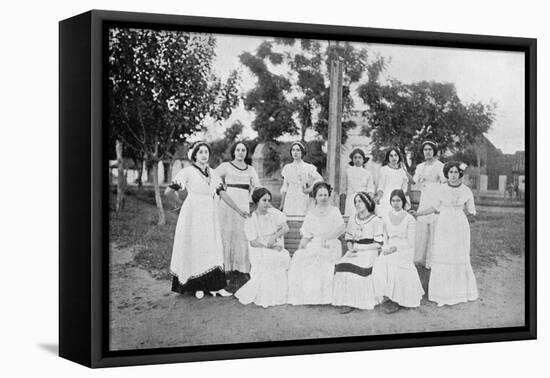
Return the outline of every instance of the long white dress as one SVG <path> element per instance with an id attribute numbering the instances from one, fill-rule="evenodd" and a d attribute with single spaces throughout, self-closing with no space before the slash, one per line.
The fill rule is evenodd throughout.
<path id="1" fill-rule="evenodd" d="M 439 187 L 446 180 L 443 173 L 444 164 L 437 160 L 430 164 L 424 163 L 419 164 L 416 168 L 413 180 L 420 185 L 421 193 L 418 211 L 423 211 L 437 204 Z M 437 214 L 424 215 L 417 218 L 416 231 L 415 254 L 414 262 L 423 265 L 428 269 L 431 265 L 431 259 L 433 248 L 434 232 L 437 222 Z"/>
<path id="2" fill-rule="evenodd" d="M 224 255 L 225 271 L 238 271 L 244 273 L 250 273 L 250 267 L 248 243 L 244 233 L 244 218 L 223 201 L 219 201 L 220 224 L 223 225 L 221 232 Z M 241 210 L 248 212 L 250 211 L 250 194 L 259 184 L 259 179 L 255 170 L 252 166 L 248 166 L 244 169 L 239 168 L 231 162 L 224 162 L 217 167 L 216 171 L 222 179 L 226 187 L 226 191 Z"/>
<path id="3" fill-rule="evenodd" d="M 290 262 L 290 256 L 288 251 L 283 248 L 279 251 L 274 249 L 260 248 L 249 246 L 249 252 L 251 264 L 250 280 L 235 293 L 235 295 L 241 303 L 245 304 L 253 303 L 260 306 L 265 307 L 285 304 L 287 300 L 287 273 Z M 268 238 L 280 229 L 286 222 L 286 216 L 278 210 L 270 207 L 266 215 L 258 215 L 256 211 L 245 222 L 245 233 L 249 242 L 258 239 L 261 243 L 266 244 Z M 283 237 L 280 237 L 277 242 L 280 247 L 284 247 L 284 242 Z"/>
<path id="4" fill-rule="evenodd" d="M 214 170 L 207 168 L 208 176 L 195 165 L 191 165 L 179 171 L 174 178 L 170 187 L 176 190 L 187 189 L 188 194 L 179 213 L 174 238 L 170 268 L 172 279 L 172 290 L 179 293 L 201 291 L 217 291 L 227 286 L 223 264 L 223 253 L 218 215 L 218 207 L 215 201 L 216 194 L 222 187 L 221 179 Z"/>
<path id="5" fill-rule="evenodd" d="M 328 304 L 332 303 L 334 270 L 335 265 L 342 255 L 342 249 L 341 242 L 337 239 L 327 240 L 327 247 L 324 247 L 320 237 L 328 233 L 332 233 L 336 229 L 343 226 L 344 220 L 338 209 L 331 206 L 326 214 L 322 216 L 315 215 L 311 211 L 307 213 L 300 231 L 303 236 L 312 238 L 305 248 L 297 250 L 293 255 L 288 274 L 288 303 L 293 305 L 316 304 Z"/>
<path id="6" fill-rule="evenodd" d="M 366 249 L 374 243 L 383 244 L 383 224 L 381 219 L 374 215 L 364 220 L 359 219 L 355 216 L 349 219 L 345 235 L 345 239 L 354 243 L 354 247 L 357 252 L 352 253 L 348 251 L 337 263 L 335 267 L 333 298 L 332 305 L 341 306 L 348 306 L 363 309 L 373 309 L 377 302 L 375 297 L 374 286 L 372 278 L 372 267 L 378 255 L 378 249 Z"/>
<path id="7" fill-rule="evenodd" d="M 418 307 L 424 293 L 416 268 L 413 262 L 415 237 L 415 219 L 407 212 L 399 224 L 393 225 L 387 213 L 383 218 L 385 234 L 385 239 L 384 248 L 393 246 L 397 247 L 397 252 L 386 255 L 381 254 L 374 262 L 372 275 L 374 285 L 375 295 L 377 302 L 381 302 L 384 296 L 404 307 Z"/>
<path id="8" fill-rule="evenodd" d="M 464 211 L 465 206 L 469 213 L 476 214 L 472 191 L 464 184 L 458 187 L 452 187 L 448 185 L 442 185 L 440 189 L 439 202 L 437 206 L 440 212 L 434 237 L 434 246 L 428 292 L 429 300 L 437 302 L 438 306 L 455 304 L 474 300 L 478 298 L 477 286 L 470 260 L 470 227 Z"/>
<path id="9" fill-rule="evenodd" d="M 345 177 L 346 181 L 346 189 L 345 216 L 354 217 L 355 212 L 354 196 L 359 192 L 375 193 L 374 180 L 372 174 L 366 169 L 363 167 L 351 166 L 347 168 Z"/>
<path id="10" fill-rule="evenodd" d="M 402 168 L 393 168 L 388 165 L 384 165 L 380 170 L 377 190 L 383 190 L 383 195 L 376 209 L 377 215 L 384 217 L 391 208 L 390 199 L 391 192 L 396 189 L 400 189 L 407 193 L 408 178 L 405 172 Z"/>
<path id="11" fill-rule="evenodd" d="M 304 185 L 312 186 L 316 182 L 324 180 L 317 170 L 315 166 L 300 160 L 300 163 L 294 162 L 284 165 L 281 173 L 283 177 L 283 184 L 281 188 L 281 193 L 286 193 L 283 211 L 286 215 L 305 215 L 310 206 L 312 201 L 308 194 L 303 193 Z"/>

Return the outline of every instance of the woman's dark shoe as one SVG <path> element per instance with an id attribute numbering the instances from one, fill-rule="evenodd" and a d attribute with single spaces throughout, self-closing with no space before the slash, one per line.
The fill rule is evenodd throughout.
<path id="1" fill-rule="evenodd" d="M 355 309 L 352 307 L 347 306 L 343 306 L 340 310 L 340 314 L 347 314 L 353 312 Z"/>
<path id="2" fill-rule="evenodd" d="M 401 307 L 399 304 L 393 301 L 389 300 L 386 304 L 384 310 L 385 313 L 389 314 L 397 312 Z"/>

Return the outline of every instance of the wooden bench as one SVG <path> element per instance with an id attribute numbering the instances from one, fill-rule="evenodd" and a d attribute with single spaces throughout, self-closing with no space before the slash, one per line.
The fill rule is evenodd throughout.
<path id="1" fill-rule="evenodd" d="M 289 251 L 291 255 L 298 249 L 299 243 L 301 239 L 300 229 L 302 225 L 304 217 L 302 216 L 287 216 L 287 223 L 289 227 L 289 232 L 285 235 L 284 240 L 285 248 Z M 411 203 L 413 209 L 416 209 L 418 206 L 420 195 L 420 191 L 410 191 L 407 193 L 410 197 Z M 342 213 L 344 212 L 346 196 L 345 194 L 340 194 L 340 210 Z M 342 241 L 343 249 L 343 253 L 345 250 L 344 234 L 338 238 Z M 346 225 L 349 217 L 344 216 L 344 221 Z"/>
<path id="2" fill-rule="evenodd" d="M 292 216 L 287 216 L 287 223 L 290 229 L 288 233 L 284 237 L 284 243 L 285 249 L 287 249 L 292 255 L 298 248 L 299 243 L 301 239 L 300 229 L 302 225 L 304 217 Z"/>

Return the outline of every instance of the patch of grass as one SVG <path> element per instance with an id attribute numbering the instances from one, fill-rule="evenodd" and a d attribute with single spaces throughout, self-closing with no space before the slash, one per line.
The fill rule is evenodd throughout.
<path id="1" fill-rule="evenodd" d="M 479 268 L 486 268 L 497 264 L 499 258 L 508 258 L 512 256 L 522 256 L 525 252 L 525 218 L 524 214 L 509 213 L 495 214 L 497 213 L 480 212 L 476 217 L 476 221 L 471 224 L 471 243 L 472 247 L 471 252 L 471 261 L 473 266 Z"/>
<path id="2" fill-rule="evenodd" d="M 133 248 L 135 263 L 147 270 L 155 277 L 165 279 L 169 277 L 169 264 L 171 256 L 173 239 L 177 217 L 177 212 L 166 211 L 166 225 L 162 226 L 157 225 L 158 213 L 154 200 L 154 194 L 150 189 L 128 191 L 125 201 L 124 210 L 120 213 L 110 212 L 110 243 L 119 248 Z M 110 201 L 114 201 L 113 195 Z"/>

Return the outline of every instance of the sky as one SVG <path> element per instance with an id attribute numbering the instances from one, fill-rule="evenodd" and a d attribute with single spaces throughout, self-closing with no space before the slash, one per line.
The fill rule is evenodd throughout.
<path id="1" fill-rule="evenodd" d="M 390 63 L 383 75 L 384 79 L 393 78 L 405 83 L 410 83 L 425 80 L 454 83 L 459 97 L 465 103 L 481 101 L 485 103 L 493 102 L 497 103 L 496 118 L 491 130 L 486 134 L 493 144 L 505 153 L 513 153 L 519 150 L 524 150 L 525 96 L 524 54 L 520 52 L 414 46 L 383 44 L 371 44 L 355 43 L 359 47 L 367 47 L 371 52 L 390 59 Z M 254 52 L 257 47 L 265 38 L 225 35 L 216 35 L 217 43 L 214 70 L 222 77 L 226 77 L 232 69 L 239 69 L 242 75 L 241 90 L 246 91 L 254 86 L 255 80 L 246 67 L 240 64 L 238 56 L 244 51 Z M 211 136 L 220 135 L 225 126 L 239 119 L 246 127 L 245 136 L 253 136 L 254 132 L 249 126 L 254 118 L 253 114 L 245 111 L 241 104 L 240 108 L 236 109 L 229 120 L 220 125 L 210 127 Z M 361 100 L 357 100 L 356 104 L 360 105 Z"/>

